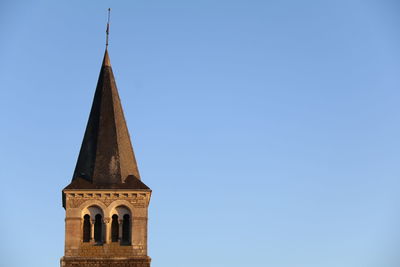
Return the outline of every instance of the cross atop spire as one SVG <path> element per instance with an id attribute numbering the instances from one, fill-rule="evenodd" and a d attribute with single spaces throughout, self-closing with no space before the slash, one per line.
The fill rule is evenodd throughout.
<path id="1" fill-rule="evenodd" d="M 108 8 L 108 18 L 107 22 L 106 35 L 106 50 L 108 47 L 109 31 L 110 20 L 110 16 L 111 8 Z"/>

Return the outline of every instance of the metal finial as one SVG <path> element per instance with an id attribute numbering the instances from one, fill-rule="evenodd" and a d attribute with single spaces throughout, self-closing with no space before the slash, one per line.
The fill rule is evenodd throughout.
<path id="1" fill-rule="evenodd" d="M 106 35 L 106 48 L 108 47 L 109 31 L 110 18 L 110 14 L 111 8 L 108 8 L 108 18 L 107 22 Z"/>

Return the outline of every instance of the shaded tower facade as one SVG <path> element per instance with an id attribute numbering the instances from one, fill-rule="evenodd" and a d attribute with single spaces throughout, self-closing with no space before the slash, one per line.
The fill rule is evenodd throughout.
<path id="1" fill-rule="evenodd" d="M 111 267 L 115 266 L 124 267 L 150 267 L 150 258 L 147 254 L 147 233 L 148 207 L 151 195 L 151 189 L 143 183 L 140 176 L 112 70 L 108 53 L 106 48 L 89 118 L 77 162 L 71 183 L 62 190 L 63 206 L 66 212 L 65 221 L 65 250 L 61 262 L 61 267 Z"/>

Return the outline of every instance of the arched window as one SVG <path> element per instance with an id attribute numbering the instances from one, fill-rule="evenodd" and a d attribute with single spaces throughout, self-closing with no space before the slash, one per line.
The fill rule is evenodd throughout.
<path id="1" fill-rule="evenodd" d="M 83 242 L 90 242 L 90 235 L 91 235 L 90 231 L 91 231 L 90 217 L 87 213 L 84 217 L 83 226 Z"/>
<path id="2" fill-rule="evenodd" d="M 94 231 L 94 238 L 96 243 L 102 243 L 102 230 L 103 228 L 102 215 L 98 214 L 95 216 Z"/>
<path id="3" fill-rule="evenodd" d="M 118 215 L 113 215 L 112 217 L 111 232 L 111 236 L 112 242 L 118 242 L 119 234 L 119 228 Z"/>
<path id="4" fill-rule="evenodd" d="M 131 233 L 130 228 L 131 223 L 130 222 L 130 216 L 127 214 L 126 213 L 123 217 L 122 234 L 122 240 L 121 244 L 128 245 L 129 245 L 131 241 L 130 238 Z"/>

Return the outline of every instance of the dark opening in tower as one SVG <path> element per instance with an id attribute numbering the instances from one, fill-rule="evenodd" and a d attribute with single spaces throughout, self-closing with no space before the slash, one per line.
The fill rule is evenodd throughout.
<path id="1" fill-rule="evenodd" d="M 102 215 L 98 214 L 95 216 L 94 231 L 94 236 L 95 242 L 99 244 L 103 242 L 102 234 L 103 224 L 102 219 Z"/>
<path id="2" fill-rule="evenodd" d="M 130 225 L 131 225 L 130 220 L 130 216 L 127 214 L 126 213 L 123 217 L 122 234 L 122 240 L 121 244 L 124 245 L 130 245 L 131 241 L 130 234 L 131 236 Z"/>
<path id="3" fill-rule="evenodd" d="M 90 218 L 90 217 L 87 213 L 84 217 L 83 228 L 83 242 L 90 242 L 91 229 Z"/>
<path id="4" fill-rule="evenodd" d="M 119 228 L 118 215 L 113 215 L 112 218 L 111 232 L 111 236 L 112 242 L 118 242 L 119 236 Z"/>

